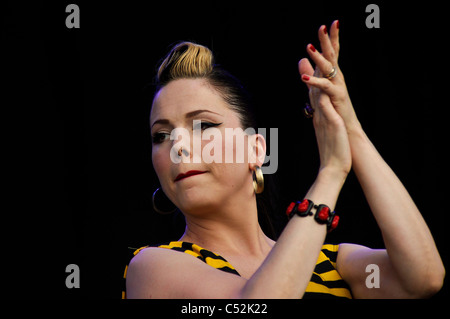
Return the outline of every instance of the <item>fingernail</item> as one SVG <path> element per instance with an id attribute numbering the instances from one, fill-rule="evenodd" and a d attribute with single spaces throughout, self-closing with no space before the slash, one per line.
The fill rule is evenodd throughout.
<path id="1" fill-rule="evenodd" d="M 315 47 L 311 44 L 310 43 L 309 48 L 312 52 L 316 52 L 316 51 Z"/>
<path id="2" fill-rule="evenodd" d="M 308 75 L 304 74 L 303 73 L 302 78 L 304 81 L 309 81 L 310 79 L 310 77 Z"/>
<path id="3" fill-rule="evenodd" d="M 336 28 L 339 29 L 339 20 L 336 20 Z"/>
<path id="4" fill-rule="evenodd" d="M 327 28 L 325 25 L 323 31 L 326 36 L 327 33 Z"/>

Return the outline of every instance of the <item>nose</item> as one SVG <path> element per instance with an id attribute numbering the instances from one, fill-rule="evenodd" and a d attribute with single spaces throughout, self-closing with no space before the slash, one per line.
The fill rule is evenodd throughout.
<path id="1" fill-rule="evenodd" d="M 173 142 L 170 153 L 171 158 L 174 163 L 178 163 L 183 162 L 183 163 L 190 162 L 191 153 L 190 149 L 191 139 L 190 134 L 188 130 L 184 128 L 175 128 L 171 133 L 171 139 Z"/>
<path id="2" fill-rule="evenodd" d="M 181 146 L 177 153 L 179 157 L 183 156 L 183 155 L 187 157 L 189 156 L 189 154 L 188 150 L 184 149 L 183 146 Z"/>
<path id="3" fill-rule="evenodd" d="M 178 142 L 173 145 L 171 149 L 171 156 L 172 160 L 174 163 L 178 163 L 182 162 L 185 163 L 190 162 L 191 154 L 190 149 L 189 151 L 189 146 L 184 143 L 182 143 Z"/>

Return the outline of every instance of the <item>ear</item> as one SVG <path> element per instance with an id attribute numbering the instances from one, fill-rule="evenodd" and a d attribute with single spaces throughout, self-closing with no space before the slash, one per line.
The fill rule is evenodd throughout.
<path id="1" fill-rule="evenodd" d="M 264 162 L 266 154 L 266 142 L 264 136 L 260 134 L 252 134 L 254 135 L 249 135 L 248 142 L 249 140 L 249 167 L 252 171 L 253 170 L 255 166 L 262 166 Z"/>

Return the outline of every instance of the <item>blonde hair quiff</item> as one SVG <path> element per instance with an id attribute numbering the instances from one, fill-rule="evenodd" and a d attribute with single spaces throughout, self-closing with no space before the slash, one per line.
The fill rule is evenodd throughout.
<path id="1" fill-rule="evenodd" d="M 157 77 L 158 82 L 163 85 L 169 81 L 181 78 L 196 78 L 208 76 L 213 71 L 214 59 L 212 51 L 207 47 L 191 42 L 181 42 L 173 47 L 161 64 L 158 70 Z"/>
<path id="2" fill-rule="evenodd" d="M 208 84 L 218 92 L 231 109 L 236 112 L 241 121 L 241 124 L 244 129 L 251 127 L 255 128 L 256 124 L 254 118 L 254 114 L 250 96 L 240 81 L 228 72 L 218 65 L 214 64 L 214 57 L 212 51 L 208 48 L 202 45 L 185 41 L 177 44 L 172 48 L 159 66 L 156 78 L 156 87 L 155 98 L 157 92 L 170 82 L 179 79 L 193 79 L 202 78 L 206 80 Z"/>

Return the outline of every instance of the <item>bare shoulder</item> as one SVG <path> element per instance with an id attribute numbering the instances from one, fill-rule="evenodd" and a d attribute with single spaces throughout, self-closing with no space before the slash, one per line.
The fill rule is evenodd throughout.
<path id="1" fill-rule="evenodd" d="M 236 275 L 223 272 L 208 265 L 197 258 L 188 254 L 163 248 L 155 248 L 146 248 L 139 252 L 131 261 L 128 268 L 126 282 L 127 298 L 133 299 L 140 298 L 144 299 L 153 298 L 229 298 L 237 295 L 245 284 L 246 280 Z"/>

